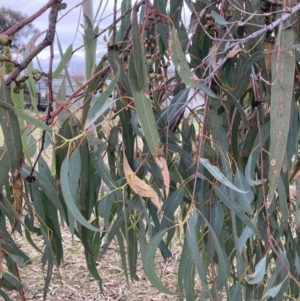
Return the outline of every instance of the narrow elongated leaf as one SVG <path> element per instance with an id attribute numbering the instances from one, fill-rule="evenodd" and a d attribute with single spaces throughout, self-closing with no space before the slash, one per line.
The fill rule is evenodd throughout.
<path id="1" fill-rule="evenodd" d="M 15 276 L 10 273 L 3 271 L 2 270 L 2 275 L 4 279 L 5 279 L 15 288 L 20 291 L 24 290 L 23 289 L 23 285 L 16 276 Z"/>
<path id="2" fill-rule="evenodd" d="M 196 271 L 197 271 L 202 283 L 203 288 L 207 291 L 209 291 L 206 278 L 206 272 L 204 266 L 203 261 L 200 255 L 199 250 L 197 238 L 197 233 L 199 226 L 197 228 L 198 219 L 199 221 L 199 216 L 196 209 L 195 209 L 190 217 L 188 221 L 189 226 L 186 231 L 186 235 L 185 244 L 187 244 L 189 248 L 191 257 L 192 257 L 195 265 Z"/>
<path id="3" fill-rule="evenodd" d="M 185 54 L 183 53 L 181 43 L 177 34 L 177 30 L 174 28 L 172 28 L 170 37 L 169 42 L 169 52 L 172 58 L 172 61 L 177 71 L 184 83 L 188 86 L 196 88 L 195 82 L 193 81 L 191 71 L 187 62 Z"/>
<path id="4" fill-rule="evenodd" d="M 239 204 L 244 210 L 245 208 L 245 212 L 249 212 L 249 214 L 253 214 L 253 209 L 251 208 L 251 204 L 254 199 L 254 194 L 250 186 L 243 175 L 242 174 L 239 170 L 237 170 L 234 181 L 234 185 L 240 189 L 248 192 L 242 193 L 234 192 L 235 198 Z"/>
<path id="5" fill-rule="evenodd" d="M 243 68 L 243 73 L 246 73 L 252 66 L 253 65 L 257 62 L 259 61 L 264 57 L 265 53 L 262 51 L 254 53 L 251 57 L 250 55 L 250 57 L 245 64 Z"/>
<path id="6" fill-rule="evenodd" d="M 163 293 L 172 295 L 176 295 L 176 293 L 170 290 L 163 285 L 161 281 L 158 277 L 155 270 L 155 266 L 154 262 L 157 248 L 166 232 L 167 232 L 167 229 L 164 229 L 156 234 L 151 240 L 149 244 L 146 249 L 145 256 L 147 259 L 145 263 L 144 270 L 145 268 L 145 273 L 147 277 L 153 286 Z"/>
<path id="7" fill-rule="evenodd" d="M 207 95 L 213 98 L 218 99 L 219 99 L 219 95 L 218 97 L 210 88 L 205 85 L 201 83 L 200 83 L 198 84 L 197 85 L 198 89 L 205 93 Z"/>
<path id="8" fill-rule="evenodd" d="M 55 70 L 52 74 L 52 78 L 57 78 L 61 73 L 64 69 L 71 58 L 73 49 L 73 44 L 71 44 L 66 50 L 62 57 L 61 56 L 61 60 Z"/>
<path id="9" fill-rule="evenodd" d="M 0 126 L 2 129 L 3 137 L 5 142 L 6 148 L 7 153 L 10 161 L 10 167 L 13 174 L 18 167 L 18 166 L 22 153 L 22 145 L 19 125 L 17 117 L 14 112 L 7 108 L 13 109 L 14 107 L 8 89 L 3 80 L 1 77 L 0 92 L 0 98 L 1 104 L 7 106 L 4 109 L 3 106 L 0 106 Z"/>
<path id="10" fill-rule="evenodd" d="M 221 16 L 214 11 L 212 9 L 211 13 L 216 22 L 221 25 L 226 25 L 230 23 L 226 21 L 221 17 Z"/>
<path id="11" fill-rule="evenodd" d="M 263 295 L 262 300 L 266 300 L 271 297 L 273 298 L 277 295 L 281 288 L 283 283 L 281 281 L 281 283 L 277 285 L 266 291 Z"/>
<path id="12" fill-rule="evenodd" d="M 266 271 L 266 257 L 263 257 L 257 264 L 255 268 L 255 272 L 253 274 L 249 275 L 247 275 L 248 280 L 247 281 L 248 284 L 256 284 L 262 281 L 263 278 Z"/>
<path id="13" fill-rule="evenodd" d="M 2 106 L 6 108 L 14 111 L 14 112 L 19 118 L 24 120 L 41 129 L 44 130 L 49 131 L 47 132 L 52 133 L 52 129 L 47 125 L 45 123 L 41 122 L 35 118 L 29 115 L 14 107 L 12 104 L 4 102 L 1 99 L 0 102 L 0 106 Z"/>
<path id="14" fill-rule="evenodd" d="M 123 153 L 123 162 L 124 174 L 128 184 L 134 192 L 142 197 L 149 197 L 155 206 L 160 210 L 161 210 L 161 205 L 159 197 L 154 189 L 145 182 L 142 180 L 134 173 L 129 165 L 125 152 L 124 150 Z"/>
<path id="15" fill-rule="evenodd" d="M 213 176 L 221 183 L 235 191 L 242 193 L 247 193 L 247 191 L 243 190 L 240 189 L 230 182 L 218 168 L 210 163 L 208 159 L 204 158 L 199 158 L 199 159 L 201 163 L 211 174 Z"/>
<path id="16" fill-rule="evenodd" d="M 243 250 L 243 249 L 248 238 L 250 238 L 253 234 L 253 230 L 252 230 L 247 226 L 246 226 L 243 231 L 239 239 L 238 240 L 238 249 L 241 254 Z M 256 223 L 256 219 L 253 219 L 252 221 L 255 226 Z"/>
<path id="17" fill-rule="evenodd" d="M 260 237 L 261 237 L 261 234 L 253 223 L 245 213 L 244 211 L 235 201 L 225 190 L 220 187 L 214 185 L 214 189 L 221 202 L 222 202 L 236 214 L 252 231 Z"/>
<path id="18" fill-rule="evenodd" d="M 293 102 L 294 84 L 294 79 L 291 75 L 295 67 L 295 58 L 294 51 L 288 48 L 293 45 L 294 37 L 294 30 L 289 26 L 289 22 L 288 20 L 284 23 L 285 29 L 281 28 L 282 31 L 277 42 L 278 50 L 280 52 L 274 51 L 272 57 L 272 83 L 271 90 L 272 96 L 271 101 L 270 124 L 271 124 L 270 133 L 270 149 L 269 162 L 270 166 L 269 171 L 269 188 L 268 199 L 272 200 L 279 178 L 281 169 L 286 151 L 286 148 L 288 136 L 292 115 L 291 107 Z"/>
<path id="19" fill-rule="evenodd" d="M 89 110 L 87 117 L 87 121 L 86 128 L 90 127 L 96 119 L 97 120 L 109 107 L 107 104 L 112 105 L 117 100 L 109 101 L 108 102 L 109 97 L 112 93 L 115 88 L 118 81 L 119 79 L 120 71 L 118 68 L 118 71 L 106 90 L 99 96 Z"/>
<path id="20" fill-rule="evenodd" d="M 146 89 L 141 90 L 138 85 L 137 78 L 138 74 L 136 74 L 135 69 L 133 57 L 131 57 L 130 60 L 129 71 L 129 75 L 130 83 L 136 108 L 144 134 L 146 140 L 153 156 L 158 156 L 162 154 L 161 144 L 151 106 L 150 97 L 146 90 Z"/>
<path id="21" fill-rule="evenodd" d="M 69 157 L 67 156 L 63 162 L 62 164 L 61 173 L 61 180 L 62 192 L 66 203 L 68 208 L 77 221 L 87 228 L 93 231 L 100 231 L 101 230 L 91 225 L 82 215 L 77 207 L 75 202 L 71 193 L 70 186 L 69 171 L 70 173 L 69 161 Z"/>
<path id="22" fill-rule="evenodd" d="M 256 176 L 256 180 L 252 180 L 251 176 L 253 173 L 253 169 L 254 169 L 252 165 L 252 151 L 249 156 L 245 170 L 245 177 L 249 185 L 252 187 L 255 185 L 259 185 L 263 184 L 266 180 L 267 179 L 257 179 L 257 173 Z"/>
<path id="23" fill-rule="evenodd" d="M 141 37 L 139 30 L 139 27 L 137 19 L 137 9 L 135 6 L 132 13 L 132 24 L 133 46 L 133 55 L 136 74 L 137 81 L 137 85 L 140 91 L 141 90 L 145 90 L 148 84 L 147 71 L 147 66 L 145 58 L 145 53 L 143 40 L 142 42 Z"/>

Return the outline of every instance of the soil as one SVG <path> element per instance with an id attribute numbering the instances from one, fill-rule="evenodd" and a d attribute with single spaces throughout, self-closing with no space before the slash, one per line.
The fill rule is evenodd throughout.
<path id="1" fill-rule="evenodd" d="M 127 283 L 121 264 L 117 243 L 113 242 L 110 246 L 107 252 L 98 262 L 98 271 L 102 279 L 103 295 L 100 291 L 98 283 L 90 274 L 87 269 L 82 244 L 75 236 L 74 238 L 66 227 L 62 229 L 64 249 L 64 262 L 62 266 L 54 269 L 53 275 L 46 300 L 72 300 L 76 301 L 87 300 L 101 300 L 138 301 L 147 300 L 151 301 L 168 300 L 172 301 L 179 300 L 178 297 L 163 294 L 153 287 L 147 279 L 144 272 L 141 260 L 138 261 L 137 274 L 139 281 L 131 281 Z M 43 293 L 44 281 L 40 254 L 30 246 L 25 237 L 15 234 L 15 238 L 18 245 L 24 252 L 30 256 L 32 264 L 20 269 L 21 278 L 26 287 L 25 293 L 27 300 L 43 300 Z M 157 255 L 156 266 L 158 275 L 162 277 L 164 284 L 171 290 L 176 291 L 177 274 L 181 245 L 178 239 L 178 244 L 172 248 L 173 257 L 166 263 L 158 251 Z M 22 300 L 16 291 L 9 294 L 12 300 Z M 41 246 L 42 242 L 37 236 L 34 241 Z"/>

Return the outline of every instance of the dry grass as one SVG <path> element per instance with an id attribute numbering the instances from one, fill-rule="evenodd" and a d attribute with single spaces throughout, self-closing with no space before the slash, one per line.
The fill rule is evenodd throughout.
<path id="1" fill-rule="evenodd" d="M 100 293 L 98 283 L 89 273 L 86 266 L 83 248 L 79 240 L 75 238 L 73 239 L 68 229 L 62 229 L 64 249 L 64 264 L 58 269 L 54 269 L 53 277 L 49 289 L 47 300 L 74 300 L 78 301 L 85 300 L 121 300 L 125 301 L 160 300 L 178 300 L 178 297 L 163 294 L 153 287 L 146 278 L 141 261 L 138 262 L 137 274 L 140 280 L 127 284 L 122 268 L 117 244 L 113 241 L 106 254 L 98 261 L 98 270 L 102 278 L 102 283 L 104 295 Z M 25 292 L 28 300 L 42 300 L 43 296 L 43 287 L 44 283 L 42 270 L 41 255 L 37 252 L 29 245 L 24 236 L 20 237 L 17 233 L 15 237 L 19 247 L 29 255 L 33 263 L 20 270 L 22 280 L 27 288 Z M 165 262 L 158 251 L 156 264 L 158 275 L 162 275 L 164 284 L 172 290 L 176 290 L 176 282 L 180 251 L 180 243 L 177 239 L 178 245 L 174 246 L 172 250 L 174 255 L 169 262 Z M 17 293 L 14 292 L 9 295 L 14 300 L 21 300 Z M 39 240 L 36 236 L 35 241 Z M 42 243 L 40 240 L 37 244 Z"/>

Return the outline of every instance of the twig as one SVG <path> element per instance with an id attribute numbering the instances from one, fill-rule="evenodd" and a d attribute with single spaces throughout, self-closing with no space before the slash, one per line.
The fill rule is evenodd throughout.
<path id="1" fill-rule="evenodd" d="M 52 3 L 51 9 L 49 15 L 49 23 L 47 32 L 45 37 L 43 41 L 35 48 L 30 52 L 28 56 L 24 58 L 22 62 L 16 67 L 15 68 L 11 74 L 9 74 L 5 80 L 6 85 L 9 85 L 12 81 L 16 79 L 19 74 L 25 69 L 32 60 L 35 57 L 44 49 L 52 43 L 54 39 L 55 35 L 56 26 L 58 13 L 62 0 L 55 0 L 50 2 Z"/>
<path id="2" fill-rule="evenodd" d="M 2 35 L 6 35 L 8 36 L 13 35 L 18 31 L 28 24 L 32 23 L 35 19 L 41 15 L 57 1 L 58 0 L 50 0 L 46 5 L 39 9 L 36 13 L 22 21 L 14 25 L 6 31 L 0 34 Z"/>
<path id="3" fill-rule="evenodd" d="M 113 31 L 112 40 L 114 44 L 116 41 L 116 37 L 117 21 L 116 22 L 117 17 L 116 19 L 117 13 L 117 0 L 114 1 L 113 16 Z"/>
<path id="4" fill-rule="evenodd" d="M 131 8 L 124 12 L 120 17 L 116 18 L 117 19 L 113 21 L 116 23 L 117 23 L 122 19 L 129 13 L 132 11 L 133 7 L 131 7 Z M 96 38 L 100 36 L 104 33 L 110 28 L 113 26 L 111 25 L 108 26 L 102 30 L 97 34 L 94 35 L 94 38 Z M 141 1 L 137 3 L 134 7 L 136 7 L 137 10 L 141 5 L 145 4 L 146 0 L 141 0 Z"/>
<path id="5" fill-rule="evenodd" d="M 257 37 L 270 30 L 272 30 L 276 27 L 282 22 L 286 20 L 293 14 L 300 10 L 300 3 L 296 5 L 291 9 L 289 8 L 284 9 L 289 12 L 283 14 L 281 17 L 270 24 L 242 39 L 234 43 L 233 42 L 231 53 L 232 53 L 239 48 L 240 48 L 240 44 L 244 44 L 248 41 Z M 210 82 L 215 75 L 215 74 L 224 64 L 228 59 L 231 56 L 227 55 L 221 60 L 220 61 L 216 67 L 210 75 L 206 80 L 206 82 Z"/>
<path id="6" fill-rule="evenodd" d="M 276 6 L 282 6 L 283 3 L 280 1 L 267 0 L 263 0 L 263 2 L 265 2 L 271 5 Z"/>

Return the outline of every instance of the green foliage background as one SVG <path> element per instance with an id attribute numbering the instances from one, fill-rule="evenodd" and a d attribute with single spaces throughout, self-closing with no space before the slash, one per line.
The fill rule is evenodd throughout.
<path id="1" fill-rule="evenodd" d="M 67 67 L 74 53 L 71 45 L 64 53 L 60 46 L 61 62 L 53 74 L 54 78 L 64 71 L 65 79 L 56 98 L 65 101 L 56 106 L 46 124 L 22 111 L 23 94 L 15 94 L 1 79 L 0 102 L 0 121 L 2 132 L 0 151 L 0 184 L 2 188 L 0 203 L 0 237 L 2 256 L 2 277 L 0 281 L 0 295 L 6 300 L 10 300 L 5 291 L 15 289 L 22 293 L 23 287 L 18 270 L 31 261 L 17 246 L 9 230 L 14 225 L 19 233 L 25 235 L 32 247 L 38 248 L 30 236 L 35 233 L 43 237 L 42 261 L 45 275 L 45 298 L 54 266 L 63 263 L 63 251 L 60 224 L 66 222 L 72 234 L 80 238 L 85 250 L 87 268 L 98 281 L 101 292 L 101 277 L 96 264 L 115 237 L 118 242 L 124 272 L 127 278 L 137 280 L 136 269 L 137 259 L 140 255 L 148 279 L 160 292 L 178 296 L 180 300 L 222 300 L 223 296 L 228 300 L 299 300 L 300 259 L 299 254 L 300 199 L 290 200 L 291 184 L 299 194 L 298 168 L 299 112 L 299 81 L 300 5 L 295 1 L 200 1 L 167 0 L 139 1 L 134 8 L 129 0 L 122 0 L 115 25 L 99 33 L 99 26 L 88 19 L 84 37 L 87 64 L 94 73 L 86 75 L 89 80 L 67 97 L 64 84 L 71 79 Z M 166 260 L 172 256 L 172 245 L 177 230 L 184 235 L 176 287 L 166 287 L 154 268 L 157 248 Z M 161 203 L 161 210 L 126 182 L 123 167 L 123 150 L 136 177 L 142 179 L 157 192 Z M 30 131 L 36 127 L 42 129 L 45 149 L 51 144 L 53 148 L 50 165 L 40 156 L 35 167 L 36 152 L 32 150 L 38 142 Z M 104 34 L 107 41 L 107 53 L 98 63 L 94 58 L 98 38 Z M 24 182 L 22 212 L 15 210 L 21 199 L 16 199 L 17 176 L 20 171 Z M 81 110 L 68 109 L 83 91 L 85 104 Z M 27 85 L 33 88 L 32 63 L 27 66 Z M 200 278 L 202 287 L 201 294 L 194 289 L 196 276 Z M 198 108 L 187 109 L 193 98 L 198 99 Z M 158 166 L 158 158 L 167 165 Z"/>

